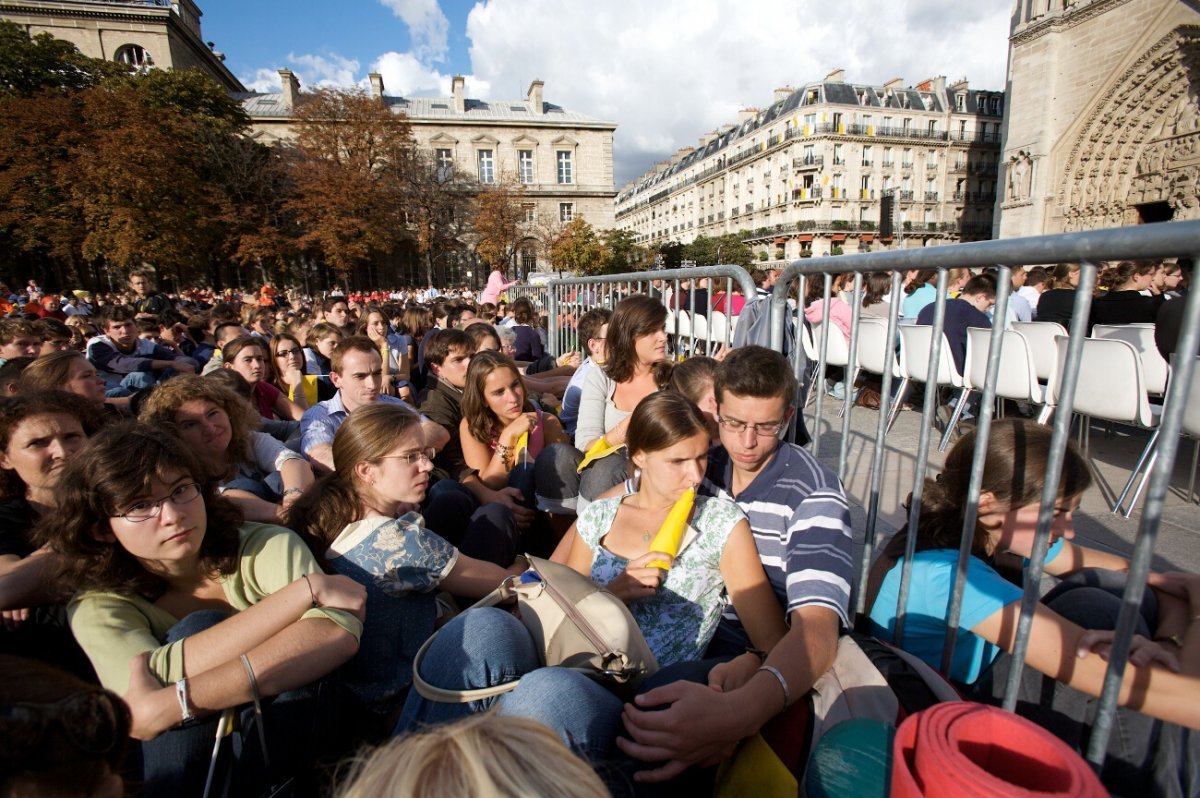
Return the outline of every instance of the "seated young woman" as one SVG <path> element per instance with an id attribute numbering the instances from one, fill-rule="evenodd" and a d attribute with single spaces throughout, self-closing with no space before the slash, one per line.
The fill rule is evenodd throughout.
<path id="1" fill-rule="evenodd" d="M 384 311 L 376 306 L 368 306 L 357 325 L 356 334 L 368 337 L 380 352 L 382 358 L 386 351 L 384 362 L 390 382 L 384 385 L 384 391 L 410 402 L 415 400 L 410 381 L 410 361 L 408 355 L 408 347 L 396 334 L 391 332 L 389 321 Z"/>
<path id="2" fill-rule="evenodd" d="M 526 506 L 566 518 L 559 530 L 564 533 L 575 513 L 579 481 L 577 469 L 583 455 L 568 442 L 557 416 L 535 409 L 528 402 L 523 379 L 511 358 L 496 352 L 484 351 L 474 353 L 468 368 L 461 405 L 463 416 L 458 431 L 466 464 L 477 471 L 481 482 L 494 491 L 508 486 L 521 488 Z M 524 438 L 526 445 L 518 451 L 518 443 Z"/>
<path id="3" fill-rule="evenodd" d="M 507 541 L 508 561 L 522 563 L 509 569 L 467 556 L 427 527 L 417 509 L 426 494 L 433 450 L 427 447 L 418 416 L 403 405 L 374 403 L 353 412 L 335 434 L 332 448 L 336 471 L 323 477 L 288 510 L 288 525 L 302 536 L 317 557 L 335 572 L 359 581 L 367 591 L 368 620 L 364 627 L 359 654 L 348 667 L 346 682 L 378 715 L 386 718 L 399 710 L 411 683 L 411 664 L 418 648 L 433 632 L 438 613 L 435 595 L 439 588 L 473 600 L 487 594 L 508 576 L 521 573 L 526 565 Z M 466 532 L 466 546 L 495 548 L 495 542 L 473 540 L 488 531 L 482 527 Z M 394 716 L 383 730 L 390 730 Z"/>
<path id="4" fill-rule="evenodd" d="M 336 388 L 326 379 L 308 374 L 303 347 L 296 336 L 288 332 L 279 332 L 272 337 L 269 344 L 274 385 L 291 401 L 303 410 L 312 407 L 318 402 L 332 398 L 336 393 Z"/>
<path id="5" fill-rule="evenodd" d="M 21 373 L 19 381 L 20 392 L 57 390 L 68 392 L 82 397 L 91 402 L 107 417 L 118 417 L 128 413 L 129 397 L 111 399 L 106 397 L 105 382 L 81 351 L 68 350 L 40 356 L 26 367 Z"/>
<path id="6" fill-rule="evenodd" d="M 642 400 L 659 389 L 654 365 L 667 359 L 666 308 L 659 300 L 646 295 L 636 294 L 621 301 L 615 308 L 606 333 L 607 356 L 603 367 L 589 370 L 582 388 L 575 438 L 575 446 L 586 454 L 601 437 L 611 446 L 625 444 L 630 415 Z M 593 499 L 624 480 L 628 470 L 628 453 L 619 449 L 614 453 L 591 462 L 580 475 L 580 494 L 587 500 Z"/>
<path id="7" fill-rule="evenodd" d="M 254 689 L 265 698 L 265 725 L 270 731 L 272 773 L 267 772 L 252 740 L 245 745 L 234 766 L 236 783 L 243 794 L 258 794 L 270 779 L 303 771 L 320 757 L 338 754 L 342 736 L 339 722 L 347 708 L 337 697 L 335 684 L 316 685 L 356 653 L 366 599 L 362 586 L 349 578 L 324 574 L 299 537 L 278 526 L 243 523 L 235 506 L 215 494 L 215 483 L 181 440 L 147 424 L 111 425 L 96 435 L 65 467 L 59 482 L 57 511 L 42 518 L 38 532 L 60 559 L 60 581 L 79 591 L 68 606 L 71 628 L 106 688 L 124 697 L 132 713 L 132 737 L 142 741 L 143 796 L 194 794 L 205 781 L 219 713 L 236 707 L 244 725 L 252 722 Z"/>
<path id="8" fill-rule="evenodd" d="M 162 428 L 183 440 L 206 469 L 208 478 L 216 480 L 222 495 L 235 503 L 247 520 L 271 523 L 280 522 L 286 510 L 314 480 L 313 468 L 300 454 L 288 448 L 271 436 L 258 430 L 260 419 L 248 402 L 211 378 L 183 375 L 161 384 L 142 405 L 139 419 Z"/>
<path id="9" fill-rule="evenodd" d="M 627 602 L 666 678 L 674 665 L 686 669 L 689 676 L 703 679 L 716 661 L 703 662 L 703 675 L 695 670 L 716 630 L 727 601 L 732 601 L 756 648 L 768 652 L 785 633 L 781 609 L 761 565 L 747 519 L 733 502 L 697 496 L 690 516 L 688 537 L 674 559 L 650 550 L 651 541 L 680 495 L 700 482 L 705 472 L 710 441 L 705 420 L 696 406 L 675 392 L 661 392 L 642 401 L 632 415 L 627 438 L 631 462 L 642 473 L 636 493 L 592 502 L 579 517 L 567 564 Z M 568 668 L 541 668 L 535 643 L 519 620 L 499 608 L 485 608 L 461 614 L 445 627 L 430 647 L 420 675 L 432 684 L 449 690 L 491 686 L 524 674 L 516 689 L 498 699 L 461 705 L 435 704 L 411 693 L 399 726 L 404 730 L 421 723 L 451 719 L 498 702 L 501 712 L 544 721 L 578 751 L 597 758 L 609 755 L 618 730 L 623 701 L 600 684 Z M 732 683 L 742 683 L 762 664 L 758 655 L 738 657 L 726 675 Z M 669 571 L 650 564 L 657 559 L 671 563 Z"/>
<path id="10" fill-rule="evenodd" d="M 345 335 L 341 328 L 328 322 L 319 322 L 311 327 L 306 337 L 304 350 L 305 368 L 306 374 L 325 378 L 329 378 L 332 354 Z"/>
<path id="11" fill-rule="evenodd" d="M 39 518 L 56 513 L 59 503 L 58 489 L 63 466 L 83 448 L 87 437 L 99 428 L 99 416 L 93 403 L 72 394 L 48 391 L 27 393 L 0 401 L 0 621 L 0 652 L 50 661 L 88 679 L 95 679 L 91 669 L 67 627 L 65 604 L 69 594 L 57 587 L 52 578 L 58 559 L 36 540 L 32 530 Z"/>
<path id="12" fill-rule="evenodd" d="M 1019 710 L 1082 750 L 1090 729 L 1091 706 L 1101 689 L 1108 662 L 1092 647 L 1110 638 L 1121 606 L 1127 560 L 1075 544 L 1072 516 L 1091 480 L 1087 464 L 1073 447 L 1067 447 L 1044 572 L 1063 580 L 1035 609 Z M 996 557 L 1008 553 L 1027 558 L 1031 554 L 1050 447 L 1051 429 L 1020 420 L 1004 419 L 992 424 L 956 650 L 949 675 L 971 696 L 989 702 L 1002 697 L 1020 610 L 1022 589 L 996 572 Z M 1159 792 L 1140 780 L 1157 774 L 1181 772 L 1160 757 L 1194 757 L 1198 752 L 1193 736 L 1169 724 L 1200 728 L 1200 576 L 1152 573 L 1131 658 L 1121 687 L 1120 704 L 1145 715 L 1122 709 L 1118 723 L 1125 731 L 1113 734 L 1103 780 L 1120 794 Z M 945 615 L 953 583 L 976 436 L 973 429 L 962 437 L 948 455 L 939 481 L 927 480 L 918 525 L 912 579 L 903 638 L 893 642 L 939 668 L 947 628 Z M 884 639 L 893 639 L 905 537 L 898 532 L 872 569 L 868 591 L 871 632 Z M 1043 687 L 1041 674 L 1060 684 Z M 1182 793 L 1193 795 L 1198 784 Z"/>
<path id="13" fill-rule="evenodd" d="M 264 339 L 254 336 L 243 336 L 223 345 L 223 368 L 235 370 L 251 385 L 253 404 L 264 419 L 300 420 L 304 411 L 270 382 L 271 370 L 267 362 L 268 346 Z"/>
<path id="14" fill-rule="evenodd" d="M 571 379 L 569 374 L 552 375 L 542 374 L 531 375 L 517 362 L 517 367 L 532 398 L 536 398 L 543 406 L 553 408 L 559 403 Z M 467 326 L 464 331 L 474 339 L 477 351 L 493 351 L 500 352 L 511 357 L 512 353 L 503 346 L 502 335 L 506 334 L 511 335 L 511 329 L 498 327 L 482 322 L 476 322 Z"/>

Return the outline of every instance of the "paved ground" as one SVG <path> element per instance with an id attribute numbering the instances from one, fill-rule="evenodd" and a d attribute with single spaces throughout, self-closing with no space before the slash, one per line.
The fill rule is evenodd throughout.
<path id="1" fill-rule="evenodd" d="M 1093 425 L 1087 454 L 1095 473 L 1094 485 L 1085 495 L 1076 518 L 1077 542 L 1129 555 L 1141 521 L 1142 500 L 1129 520 L 1108 511 L 1115 496 L 1121 491 L 1148 438 L 1148 434 L 1121 425 L 1107 432 L 1100 422 Z M 1186 438 L 1181 442 L 1157 540 L 1154 569 L 1200 571 L 1200 505 L 1187 502 L 1187 485 L 1194 443 Z M 886 439 L 877 538 L 882 541 L 907 521 L 902 502 L 912 490 L 920 427 L 920 412 L 903 412 Z M 848 494 L 857 505 L 853 513 L 854 529 L 861 537 L 865 532 L 870 476 L 878 418 L 877 411 L 855 407 L 852 416 L 845 482 Z M 826 396 L 819 458 L 836 471 L 841 448 L 841 419 L 836 418 L 837 406 Z M 942 462 L 935 435 L 930 452 L 930 475 L 935 474 Z M 810 404 L 806 413 L 810 432 L 814 429 L 815 404 Z"/>

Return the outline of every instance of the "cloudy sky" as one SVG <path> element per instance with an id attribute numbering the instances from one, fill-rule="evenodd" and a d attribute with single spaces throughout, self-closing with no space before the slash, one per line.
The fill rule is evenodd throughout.
<path id="1" fill-rule="evenodd" d="M 848 81 L 880 83 L 900 76 L 908 86 L 932 76 L 965 77 L 977 88 L 1003 89 L 1011 0 L 654 0 L 478 0 L 199 0 L 204 37 L 227 55 L 227 65 L 251 89 L 277 90 L 279 67 L 292 68 L 306 87 L 364 85 L 368 72 L 382 72 L 388 95 L 447 96 L 451 75 L 466 75 L 467 96 L 483 99 L 522 99 L 531 80 L 544 79 L 546 101 L 615 123 L 614 164 L 618 188 L 682 146 L 694 144 L 701 135 L 736 118 L 740 107 L 769 105 L 773 89 L 818 80 L 837 67 L 845 69 Z"/>

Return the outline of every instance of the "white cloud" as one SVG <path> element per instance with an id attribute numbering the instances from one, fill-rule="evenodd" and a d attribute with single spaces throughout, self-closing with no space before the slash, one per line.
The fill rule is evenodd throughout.
<path id="1" fill-rule="evenodd" d="M 425 64 L 443 61 L 447 51 L 448 20 L 436 0 L 379 0 L 408 26 L 413 44 L 413 51 L 417 60 Z"/>
<path id="2" fill-rule="evenodd" d="M 411 53 L 393 52 L 385 53 L 372 63 L 371 70 L 382 75 L 386 93 L 390 95 L 407 96 L 433 96 L 444 97 L 450 94 L 452 76 L 422 63 Z M 467 96 L 476 98 L 489 96 L 490 87 L 486 81 L 482 81 L 468 74 L 465 78 L 465 92 Z"/>
<path id="3" fill-rule="evenodd" d="M 304 89 L 331 87 L 347 87 L 360 84 L 363 80 L 356 76 L 361 64 L 356 59 L 346 58 L 335 53 L 297 55 L 290 52 L 286 59 L 288 67 L 292 69 Z M 281 87 L 281 81 L 276 68 L 258 68 L 252 76 L 240 76 L 241 81 L 250 91 L 261 92 L 278 92 Z"/>
<path id="4" fill-rule="evenodd" d="M 545 99 L 567 108 L 618 123 L 614 146 L 617 187 L 721 124 L 735 122 L 739 107 L 769 105 L 775 87 L 819 80 L 834 68 L 844 68 L 849 81 L 879 83 L 902 76 L 907 86 L 939 74 L 952 81 L 965 75 L 979 88 L 1004 89 L 1010 0 L 978 0 L 960 5 L 937 0 L 840 0 L 835 4 L 805 0 L 671 0 L 608 0 L 602 3 L 562 3 L 557 0 L 481 0 L 470 12 L 467 24 L 473 73 L 506 97 L 520 97 L 533 77 L 546 80 Z"/>

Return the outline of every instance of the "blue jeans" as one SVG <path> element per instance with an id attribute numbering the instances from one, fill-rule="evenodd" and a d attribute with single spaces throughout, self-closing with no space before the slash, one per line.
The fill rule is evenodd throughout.
<path id="1" fill-rule="evenodd" d="M 157 383 L 153 372 L 132 372 L 125 375 L 117 385 L 110 385 L 106 390 L 106 398 L 118 398 L 127 397 L 139 391 L 153 387 Z"/>
<path id="2" fill-rule="evenodd" d="M 451 690 L 474 689 L 521 680 L 515 689 L 500 696 L 468 703 L 446 704 L 430 701 L 411 690 L 395 731 L 399 735 L 428 725 L 449 722 L 496 707 L 498 714 L 533 719 L 552 729 L 573 751 L 593 764 L 615 792 L 626 794 L 635 771 L 652 766 L 623 756 L 614 744 L 621 731 L 622 700 L 603 685 L 572 669 L 542 666 L 536 643 L 518 618 L 499 608 L 482 608 L 463 613 L 444 627 L 429 648 L 419 673 L 433 686 Z M 706 684 L 710 669 L 730 657 L 717 657 L 697 662 L 680 662 L 661 669 L 638 687 L 639 694 L 682 679 Z"/>
<path id="3" fill-rule="evenodd" d="M 422 505 L 421 510 L 428 528 L 452 544 L 464 554 L 473 558 L 491 562 L 506 568 L 512 564 L 518 552 L 519 535 L 511 512 L 504 506 L 497 504 L 480 505 L 469 489 L 452 480 L 444 479 L 434 484 Z"/>

